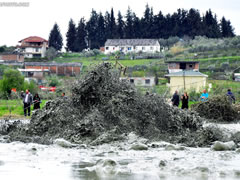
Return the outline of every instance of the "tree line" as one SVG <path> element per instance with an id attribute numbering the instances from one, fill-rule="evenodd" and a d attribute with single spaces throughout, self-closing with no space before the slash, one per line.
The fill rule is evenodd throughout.
<path id="1" fill-rule="evenodd" d="M 110 12 L 107 11 L 104 15 L 101 12 L 97 13 L 93 8 L 89 20 L 87 21 L 83 18 L 81 18 L 77 26 L 71 18 L 68 25 L 68 30 L 66 34 L 66 51 L 81 52 L 83 49 L 88 48 L 93 49 L 102 47 L 107 39 L 116 39 L 129 38 L 127 39 L 142 38 L 167 39 L 170 37 L 176 37 L 182 38 L 186 36 L 193 39 L 196 36 L 205 36 L 209 38 L 218 38 L 233 37 L 235 36 L 234 29 L 231 24 L 232 23 L 223 16 L 219 22 L 217 19 L 217 15 L 212 12 L 211 9 L 201 16 L 199 10 L 191 8 L 190 10 L 180 9 L 171 14 L 163 15 L 161 11 L 157 14 L 153 14 L 153 8 L 146 5 L 143 17 L 139 18 L 129 7 L 124 17 L 119 10 L 116 18 L 112 7 Z M 63 44 L 63 40 L 57 23 L 55 23 L 53 28 L 50 33 L 49 38 L 49 46 L 53 47 L 57 50 L 61 50 Z"/>

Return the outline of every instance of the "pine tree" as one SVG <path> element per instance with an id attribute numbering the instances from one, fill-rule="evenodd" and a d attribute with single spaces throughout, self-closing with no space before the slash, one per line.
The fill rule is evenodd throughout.
<path id="1" fill-rule="evenodd" d="M 68 29 L 66 36 L 67 46 L 66 50 L 69 51 L 75 52 L 76 51 L 75 48 L 76 32 L 76 29 L 75 24 L 72 19 L 70 19 Z"/>
<path id="2" fill-rule="evenodd" d="M 102 47 L 102 45 L 103 47 L 106 40 L 105 29 L 104 22 L 104 18 L 101 12 L 100 14 L 99 12 L 98 19 L 97 33 L 96 35 L 98 42 L 98 48 Z"/>
<path id="3" fill-rule="evenodd" d="M 151 10 L 148 5 L 147 3 L 143 18 L 141 20 L 142 37 L 145 38 L 151 38 L 153 31 L 152 33 L 153 26 L 152 28 L 153 22 L 153 11 L 152 7 Z"/>
<path id="4" fill-rule="evenodd" d="M 76 36 L 75 47 L 76 52 L 80 52 L 85 49 L 87 48 L 86 40 L 87 36 L 85 21 L 85 19 L 83 18 L 81 18 L 77 28 Z"/>
<path id="5" fill-rule="evenodd" d="M 61 50 L 63 45 L 63 41 L 62 36 L 60 32 L 59 27 L 57 24 L 58 23 L 55 23 L 52 30 L 51 31 L 49 37 L 49 47 L 52 47 L 59 51 Z"/>
<path id="6" fill-rule="evenodd" d="M 206 13 L 206 14 L 203 19 L 204 31 L 204 35 L 205 35 L 209 38 L 217 38 L 221 37 L 220 27 L 218 23 L 216 15 L 214 17 L 213 15 L 211 11 L 212 10 L 208 10 Z"/>
<path id="7" fill-rule="evenodd" d="M 116 32 L 117 30 L 116 35 L 117 33 L 116 38 L 122 39 L 124 36 L 124 28 L 125 24 L 123 20 L 123 18 L 120 11 L 118 13 L 117 25 L 117 29 Z"/>
<path id="8" fill-rule="evenodd" d="M 89 20 L 87 23 L 86 27 L 88 34 L 88 47 L 91 49 L 98 48 L 98 40 L 96 36 L 97 32 L 98 22 L 98 15 L 95 10 L 92 10 L 90 19 Z"/>
<path id="9" fill-rule="evenodd" d="M 166 22 L 165 18 L 162 13 L 161 11 L 156 15 L 154 16 L 153 21 L 152 34 L 153 38 L 162 38 L 164 37 L 165 29 L 165 22 Z"/>
<path id="10" fill-rule="evenodd" d="M 133 13 L 133 33 L 131 38 L 136 38 L 134 39 L 142 38 L 141 27 L 141 22 L 139 18 L 137 17 L 135 13 Z"/>
<path id="11" fill-rule="evenodd" d="M 221 28 L 221 31 L 222 37 L 234 37 L 235 35 L 233 31 L 234 31 L 231 25 L 231 22 L 226 20 L 225 17 L 222 17 L 220 24 Z"/>
<path id="12" fill-rule="evenodd" d="M 125 37 L 130 39 L 131 37 L 132 39 L 133 29 L 133 16 L 132 11 L 129 6 L 127 12 L 126 16 L 125 31 L 124 29 L 125 33 Z"/>
<path id="13" fill-rule="evenodd" d="M 109 26 L 110 30 L 109 28 L 110 32 L 110 37 L 108 37 L 112 39 L 116 38 L 116 24 L 114 14 L 113 7 L 111 10 L 110 18 L 110 22 Z"/>
<path id="14" fill-rule="evenodd" d="M 111 16 L 109 12 L 107 11 L 106 11 L 104 19 L 105 29 L 105 33 L 106 39 L 111 39 L 112 38 L 111 31 L 111 26 L 110 28 L 111 24 L 110 26 L 111 22 Z"/>
<path id="15" fill-rule="evenodd" d="M 200 14 L 198 10 L 191 8 L 188 13 L 186 19 L 187 34 L 184 35 L 187 35 L 192 38 L 195 38 L 193 37 L 203 35 L 203 33 L 204 33 L 202 29 L 203 29 L 202 24 L 202 19 Z"/>

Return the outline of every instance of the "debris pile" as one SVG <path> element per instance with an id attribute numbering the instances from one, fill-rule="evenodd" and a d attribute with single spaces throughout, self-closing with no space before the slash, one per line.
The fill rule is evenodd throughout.
<path id="1" fill-rule="evenodd" d="M 227 97 L 228 96 L 223 96 L 217 95 L 219 96 L 214 96 L 208 100 L 209 101 L 199 103 L 194 105 L 192 105 L 192 110 L 194 110 L 199 113 L 200 116 L 205 118 L 207 119 L 211 119 L 217 121 L 223 121 L 227 122 L 236 121 L 238 118 L 238 112 L 235 107 L 231 105 Z"/>
<path id="2" fill-rule="evenodd" d="M 53 101 L 49 101 L 43 109 L 35 112 L 32 117 L 30 124 L 26 127 L 21 128 L 17 131 L 11 132 L 10 135 L 13 139 L 20 134 L 24 136 L 37 137 L 51 141 L 58 138 L 63 138 L 74 143 L 86 143 L 95 145 L 123 139 L 126 134 L 133 132 L 139 135 L 147 138 L 151 140 L 157 140 L 161 139 L 173 142 L 188 142 L 189 145 L 194 145 L 194 136 L 198 136 L 196 131 L 202 128 L 203 119 L 198 114 L 194 112 L 182 110 L 167 104 L 162 98 L 155 94 L 141 95 L 130 83 L 119 79 L 119 71 L 113 68 L 109 62 L 98 65 L 79 80 L 72 85 L 72 96 L 67 98 L 57 99 Z M 43 140 L 39 142 L 45 142 Z"/>

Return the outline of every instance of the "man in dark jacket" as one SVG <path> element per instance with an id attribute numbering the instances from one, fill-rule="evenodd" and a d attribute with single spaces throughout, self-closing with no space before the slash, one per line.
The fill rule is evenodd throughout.
<path id="1" fill-rule="evenodd" d="M 24 107 L 24 116 L 28 116 L 26 115 L 30 116 L 30 113 L 31 109 L 30 109 L 33 99 L 32 95 L 29 91 L 28 89 L 27 89 L 25 94 L 22 94 L 23 101 Z"/>
<path id="2" fill-rule="evenodd" d="M 173 105 L 173 106 L 177 106 L 178 108 L 179 104 L 179 98 L 178 91 L 176 90 L 171 100 Z"/>

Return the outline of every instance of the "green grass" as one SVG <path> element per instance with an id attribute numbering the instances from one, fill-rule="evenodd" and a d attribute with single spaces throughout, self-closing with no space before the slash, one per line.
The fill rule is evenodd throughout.
<path id="1" fill-rule="evenodd" d="M 88 66 L 101 63 L 104 62 L 109 62 L 115 64 L 116 60 L 105 60 L 107 61 L 100 60 L 84 59 L 77 59 L 73 58 L 73 59 L 64 58 L 62 59 L 56 59 L 55 61 L 58 63 L 66 63 L 68 62 L 83 63 L 83 66 Z M 137 65 L 147 65 L 153 62 L 160 61 L 157 59 L 141 59 L 139 60 L 118 60 L 122 65 L 130 67 Z"/>
<path id="2" fill-rule="evenodd" d="M 12 115 L 15 116 L 24 116 L 23 105 L 22 100 L 0 100 L 0 117 Z M 40 104 L 41 108 L 44 106 L 47 100 L 42 100 L 42 103 Z M 33 110 L 33 104 L 31 107 L 31 110 Z"/>

